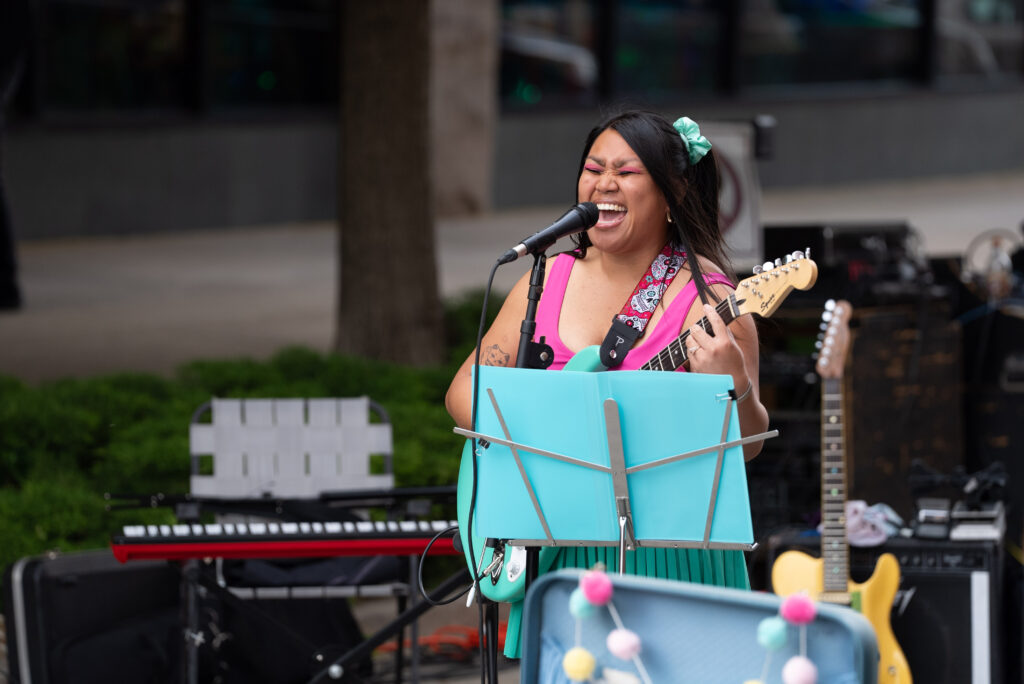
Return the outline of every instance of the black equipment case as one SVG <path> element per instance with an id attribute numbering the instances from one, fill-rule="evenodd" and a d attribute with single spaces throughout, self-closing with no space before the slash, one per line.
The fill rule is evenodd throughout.
<path id="1" fill-rule="evenodd" d="M 172 565 L 158 560 L 120 564 L 108 549 L 61 554 L 53 553 L 19 559 L 7 568 L 3 576 L 4 607 L 11 684 L 142 682 L 149 684 L 177 682 L 180 676 L 181 631 L 179 613 L 180 572 Z"/>

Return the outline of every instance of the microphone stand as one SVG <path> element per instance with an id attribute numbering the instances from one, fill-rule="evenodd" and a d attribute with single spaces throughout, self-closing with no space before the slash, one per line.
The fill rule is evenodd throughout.
<path id="1" fill-rule="evenodd" d="M 523 368 L 545 369 L 553 362 L 553 349 L 541 338 L 540 342 L 534 342 L 533 338 L 536 328 L 536 311 L 543 289 L 546 261 L 546 255 L 542 252 L 534 255 L 534 264 L 532 268 L 526 313 L 521 325 L 516 367 Z M 488 601 L 485 608 L 484 633 L 487 660 L 486 667 L 487 682 L 496 684 L 498 680 L 497 671 L 497 651 L 499 616 L 497 602 Z M 538 569 L 539 549 L 535 547 L 527 547 L 527 553 L 524 582 L 527 589 L 536 577 Z"/>
<path id="2" fill-rule="evenodd" d="M 540 342 L 534 342 L 533 338 L 536 328 L 536 311 L 543 289 L 546 261 L 546 255 L 542 252 L 534 255 L 534 263 L 531 274 L 526 313 L 521 325 L 516 367 L 523 368 L 545 369 L 553 362 L 553 349 L 541 338 Z M 498 682 L 497 669 L 498 607 L 494 601 L 486 606 L 485 633 L 488 655 L 488 682 Z M 539 548 L 531 546 L 527 550 L 524 584 L 526 590 L 538 574 Z"/>
<path id="3" fill-rule="evenodd" d="M 527 368 L 546 369 L 553 361 L 553 349 L 545 343 L 544 337 L 538 342 L 533 342 L 533 335 L 536 329 L 536 308 L 542 294 L 546 262 L 546 254 L 540 253 L 535 256 L 528 294 L 527 310 L 521 326 L 521 333 L 516 368 Z M 527 591 L 538 573 L 539 555 L 539 547 L 529 546 L 527 550 L 524 582 L 524 586 Z"/>

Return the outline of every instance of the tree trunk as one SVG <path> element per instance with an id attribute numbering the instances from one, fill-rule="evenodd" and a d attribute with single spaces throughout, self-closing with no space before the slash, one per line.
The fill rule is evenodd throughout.
<path id="1" fill-rule="evenodd" d="M 423 0 L 373 1 L 340 2 L 341 86 L 340 98 L 339 235 L 339 298 L 335 347 L 341 353 L 420 365 L 440 362 L 443 356 L 442 310 L 439 297 L 434 242 L 434 215 L 429 112 L 431 3 Z"/>

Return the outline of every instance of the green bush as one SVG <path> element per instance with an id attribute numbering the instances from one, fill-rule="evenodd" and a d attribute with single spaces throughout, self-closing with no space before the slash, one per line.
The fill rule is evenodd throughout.
<path id="1" fill-rule="evenodd" d="M 294 397 L 369 396 L 385 408 L 393 423 L 395 484 L 402 487 L 455 484 L 463 440 L 454 434 L 442 400 L 453 373 L 475 344 L 482 298 L 479 294 L 452 303 L 446 310 L 448 362 L 440 367 L 415 368 L 294 348 L 285 349 L 269 360 L 196 361 L 181 367 L 173 380 L 135 373 L 81 380 L 64 380 L 30 387 L 12 378 L 0 376 L 0 567 L 21 557 L 51 550 L 67 551 L 105 546 L 122 524 L 173 521 L 173 511 L 165 507 L 106 511 L 105 492 L 146 500 L 154 494 L 187 494 L 189 467 L 188 425 L 196 408 L 213 397 Z M 502 297 L 496 296 L 488 310 L 492 320 Z"/>

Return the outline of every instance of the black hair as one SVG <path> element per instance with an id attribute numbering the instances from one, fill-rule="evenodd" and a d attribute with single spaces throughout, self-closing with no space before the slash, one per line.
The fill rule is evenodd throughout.
<path id="1" fill-rule="evenodd" d="M 725 252 L 724 240 L 719 222 L 719 201 L 720 181 L 715 154 L 712 149 L 693 165 L 689 162 L 687 149 L 679 133 L 667 119 L 653 112 L 630 110 L 610 116 L 592 129 L 586 138 L 580 162 L 577 179 L 582 175 L 587 157 L 596 138 L 608 128 L 615 130 L 638 156 L 666 200 L 672 220 L 673 238 L 687 254 L 692 277 L 702 301 L 718 300 L 705 284 L 698 257 L 704 257 L 722 269 L 723 273 L 734 280 L 731 263 Z M 574 253 L 582 258 L 592 243 L 584 231 L 572 237 L 579 249 Z"/>

